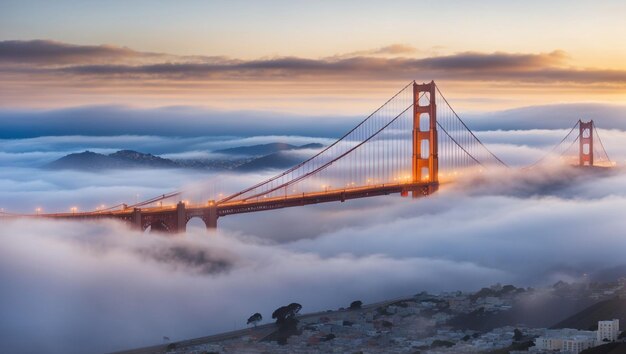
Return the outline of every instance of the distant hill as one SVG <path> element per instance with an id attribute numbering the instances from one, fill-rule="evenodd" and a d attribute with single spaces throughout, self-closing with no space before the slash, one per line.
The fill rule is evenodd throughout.
<path id="1" fill-rule="evenodd" d="M 619 319 L 621 323 L 626 323 L 626 300 L 616 297 L 612 299 L 601 301 L 584 309 L 554 325 L 552 328 L 572 328 L 584 330 L 588 330 L 596 328 L 598 321 L 602 320 Z"/>
<path id="2" fill-rule="evenodd" d="M 246 146 L 214 151 L 214 152 L 232 156 L 232 158 L 224 159 L 193 159 L 175 160 L 163 158 L 155 155 L 129 150 L 121 150 L 108 155 L 87 151 L 67 155 L 42 167 L 49 169 L 68 169 L 88 171 L 97 171 L 111 169 L 138 168 L 182 168 L 205 169 L 251 171 L 255 170 L 288 168 L 302 161 L 302 159 L 285 152 L 292 150 L 311 149 L 320 149 L 323 145 L 315 143 L 299 146 L 281 143 L 272 143 L 262 145 Z"/>
<path id="3" fill-rule="evenodd" d="M 117 160 L 124 161 L 132 164 L 138 166 L 145 166 L 155 168 L 174 168 L 179 166 L 175 161 L 163 158 L 150 154 L 142 153 L 130 150 L 121 150 L 116 152 L 109 155 L 108 156 Z"/>
<path id="4" fill-rule="evenodd" d="M 521 324 L 531 327 L 545 328 L 554 323 L 555 319 L 561 319 L 589 306 L 589 301 L 572 300 L 555 297 L 551 298 L 539 299 L 533 303 L 519 302 L 515 302 L 512 309 L 508 311 L 492 312 L 487 312 L 479 310 L 460 315 L 450 321 L 448 324 L 457 329 L 470 329 L 480 331 L 487 331 L 504 326 L 513 326 Z"/>
<path id="5" fill-rule="evenodd" d="M 126 161 L 120 160 L 107 156 L 109 155 L 100 154 L 89 151 L 87 151 L 80 153 L 76 153 L 67 155 L 44 166 L 44 168 L 53 169 L 65 169 L 88 170 L 114 169 L 121 168 L 126 168 L 132 166 Z"/>
<path id="6" fill-rule="evenodd" d="M 264 156 L 277 153 L 283 151 L 303 149 L 318 149 L 324 146 L 322 144 L 314 143 L 299 146 L 283 143 L 270 143 L 266 144 L 262 144 L 249 146 L 244 146 L 232 148 L 217 150 L 212 152 L 217 153 L 231 155 L 260 156 Z"/>
<path id="7" fill-rule="evenodd" d="M 268 169 L 286 169 L 294 166 L 298 164 L 304 160 L 300 157 L 282 151 L 276 153 L 254 159 L 235 168 L 234 170 L 241 171 L 254 171 Z"/>
<path id="8" fill-rule="evenodd" d="M 94 171 L 110 169 L 133 168 L 175 168 L 179 165 L 174 161 L 152 155 L 129 150 L 122 150 L 108 155 L 87 151 L 80 153 L 69 154 L 44 166 L 44 168 L 53 169 L 68 169 Z"/>

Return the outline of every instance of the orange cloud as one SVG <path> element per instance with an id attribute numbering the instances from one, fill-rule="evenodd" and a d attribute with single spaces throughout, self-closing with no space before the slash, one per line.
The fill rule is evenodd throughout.
<path id="1" fill-rule="evenodd" d="M 467 100 L 474 99 L 474 106 L 480 104 L 479 99 L 502 100 L 516 106 L 513 100 L 525 101 L 530 94 L 542 99 L 536 103 L 549 103 L 546 99 L 565 96 L 578 100 L 593 91 L 612 99 L 622 99 L 626 88 L 626 70 L 612 70 L 600 68 L 581 68 L 573 66 L 567 53 L 559 50 L 546 53 L 464 52 L 444 56 L 408 57 L 415 49 L 406 45 L 396 44 L 371 50 L 324 58 L 280 57 L 246 60 L 217 56 L 179 56 L 160 53 L 147 53 L 116 46 L 77 46 L 58 42 L 38 41 L 0 41 L 0 78 L 3 82 L 0 92 L 0 105 L 20 103 L 27 105 L 52 101 L 61 107 L 64 100 L 77 104 L 121 103 L 208 104 L 230 109 L 234 107 L 272 109 L 278 106 L 321 107 L 318 101 L 322 97 L 349 97 L 349 105 L 354 106 L 356 101 L 386 93 L 411 80 L 455 83 L 457 97 Z M 331 105 L 324 106 L 332 112 Z"/>

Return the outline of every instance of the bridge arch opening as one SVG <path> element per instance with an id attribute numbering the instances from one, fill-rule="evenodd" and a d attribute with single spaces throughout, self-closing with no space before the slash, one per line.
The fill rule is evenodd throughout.
<path id="1" fill-rule="evenodd" d="M 186 228 L 187 232 L 206 232 L 207 226 L 205 222 L 202 218 L 198 216 L 194 216 L 187 221 Z"/>
<path id="2" fill-rule="evenodd" d="M 169 227 L 164 221 L 160 220 L 156 220 L 151 223 L 145 228 L 144 232 L 147 233 L 167 233 L 171 232 Z"/>

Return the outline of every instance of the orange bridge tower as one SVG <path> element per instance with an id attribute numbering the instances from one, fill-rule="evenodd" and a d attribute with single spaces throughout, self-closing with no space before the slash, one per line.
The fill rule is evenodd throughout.
<path id="1" fill-rule="evenodd" d="M 413 131 L 412 176 L 412 183 L 422 183 L 427 182 L 432 184 L 435 190 L 438 183 L 438 153 L 437 130 L 436 103 L 436 86 L 433 80 L 430 83 L 424 84 L 413 83 Z M 415 191 L 413 191 L 413 197 L 421 196 Z"/>

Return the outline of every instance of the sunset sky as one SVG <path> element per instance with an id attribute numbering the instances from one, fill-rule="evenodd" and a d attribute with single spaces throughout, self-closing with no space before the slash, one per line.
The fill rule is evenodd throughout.
<path id="1" fill-rule="evenodd" d="M 90 105 L 125 105 L 144 107 L 189 105 L 228 110 L 253 110 L 339 114 L 365 114 L 410 80 L 427 81 L 436 80 L 460 110 L 485 111 L 549 103 L 582 102 L 625 103 L 626 99 L 626 49 L 622 44 L 626 32 L 623 16 L 626 6 L 623 1 L 533 1 L 521 3 L 494 1 L 395 1 L 384 4 L 372 1 L 310 2 L 292 1 L 253 2 L 249 1 L 157 1 L 0 1 L 0 107 L 12 109 L 57 108 Z"/>

